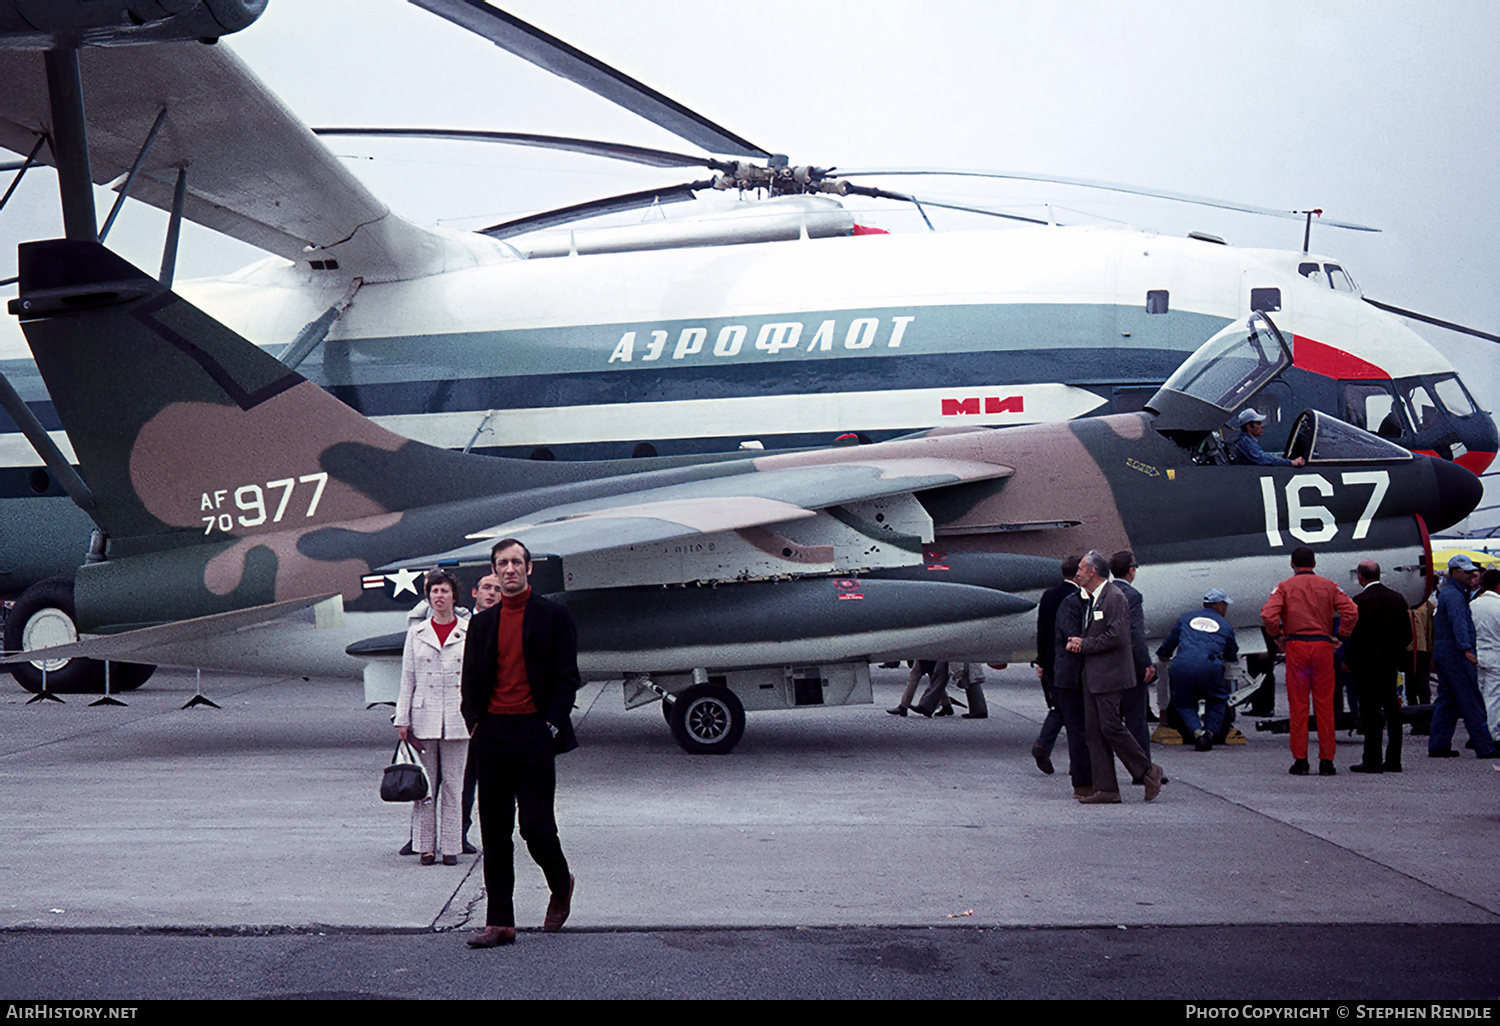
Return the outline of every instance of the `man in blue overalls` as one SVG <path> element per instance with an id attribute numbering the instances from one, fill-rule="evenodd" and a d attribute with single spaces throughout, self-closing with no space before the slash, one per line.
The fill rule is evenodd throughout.
<path id="1" fill-rule="evenodd" d="M 1210 751 L 1227 713 L 1228 688 L 1225 678 L 1226 664 L 1237 662 L 1238 652 L 1234 630 L 1225 617 L 1230 600 L 1223 590 L 1216 588 L 1205 593 L 1202 609 L 1184 614 L 1174 626 L 1157 653 L 1158 659 L 1169 660 L 1178 655 L 1170 673 L 1172 708 L 1188 731 L 1183 741 L 1194 740 L 1196 751 Z M 1200 720 L 1197 707 L 1200 697 L 1206 701 L 1205 716 Z"/>

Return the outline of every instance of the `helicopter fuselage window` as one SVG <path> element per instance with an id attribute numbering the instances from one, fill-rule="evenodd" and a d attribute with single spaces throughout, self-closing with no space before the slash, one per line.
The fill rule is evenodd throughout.
<path id="1" fill-rule="evenodd" d="M 1454 374 L 1432 380 L 1433 391 L 1438 400 L 1449 413 L 1455 416 L 1469 416 L 1475 412 L 1475 407 L 1463 386 Z"/>
<path id="2" fill-rule="evenodd" d="M 1276 312 L 1281 310 L 1281 294 L 1279 288 L 1269 287 L 1265 288 L 1252 288 L 1250 296 L 1251 311 L 1268 312 Z"/>
<path id="3" fill-rule="evenodd" d="M 1146 313 L 1151 314 L 1166 314 L 1169 310 L 1169 290 L 1149 290 L 1146 294 Z"/>

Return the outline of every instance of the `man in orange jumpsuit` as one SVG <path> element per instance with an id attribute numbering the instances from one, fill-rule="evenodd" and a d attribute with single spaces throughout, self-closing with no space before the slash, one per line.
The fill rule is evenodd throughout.
<path id="1" fill-rule="evenodd" d="M 1347 639 L 1358 619 L 1358 607 L 1336 584 L 1314 573 L 1315 555 L 1311 549 L 1301 545 L 1290 555 L 1294 575 L 1276 586 L 1260 613 L 1266 633 L 1276 640 L 1286 654 L 1286 680 L 1290 718 L 1290 741 L 1294 762 L 1288 771 L 1294 775 L 1307 775 L 1309 694 L 1316 717 L 1320 760 L 1319 775 L 1335 776 L 1334 667 L 1335 636 Z"/>

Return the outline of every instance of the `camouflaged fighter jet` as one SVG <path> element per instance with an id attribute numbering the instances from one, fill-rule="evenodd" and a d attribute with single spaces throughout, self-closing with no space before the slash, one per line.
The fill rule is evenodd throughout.
<path id="1" fill-rule="evenodd" d="M 869 662 L 899 656 L 1005 662 L 1030 655 L 1038 593 L 1056 580 L 1057 556 L 1068 551 L 1134 549 L 1150 632 L 1159 635 L 1211 585 L 1243 599 L 1231 608 L 1248 650 L 1259 648 L 1258 602 L 1286 572 L 1292 547 L 1315 545 L 1323 571 L 1337 578 L 1369 555 L 1390 569 L 1383 579 L 1415 603 L 1429 590 L 1428 530 L 1451 526 L 1479 503 L 1480 482 L 1464 467 L 1413 453 L 1321 413 L 1303 414 L 1288 445 L 1305 467 L 1228 466 L 1212 433 L 1292 361 L 1286 341 L 1262 313 L 1224 329 L 1190 358 L 1141 412 L 1027 427 L 934 433 L 865 446 L 708 459 L 555 464 L 465 455 L 404 439 L 370 422 L 95 242 L 63 239 L 23 245 L 17 313 L 83 471 L 74 492 L 109 538 L 102 559 L 78 570 L 74 597 L 79 628 L 103 637 L 23 654 L 28 659 L 79 655 L 259 672 L 353 676 L 393 655 L 421 570 L 440 563 L 479 571 L 495 538 L 518 535 L 552 568 L 533 583 L 570 606 L 580 627 L 580 667 L 593 678 L 627 678 L 627 702 L 664 698 L 675 736 L 688 751 L 727 752 L 741 737 L 745 710 L 870 701 Z"/>

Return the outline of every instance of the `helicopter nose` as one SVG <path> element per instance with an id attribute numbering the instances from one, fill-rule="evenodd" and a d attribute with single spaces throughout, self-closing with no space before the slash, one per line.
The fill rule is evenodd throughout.
<path id="1" fill-rule="evenodd" d="M 1491 414 L 1485 411 L 1479 410 L 1466 416 L 1452 418 L 1462 446 L 1455 446 L 1455 450 L 1461 448 L 1465 450 L 1455 455 L 1454 461 L 1476 474 L 1482 474 L 1494 460 L 1500 445 L 1500 432 Z"/>
<path id="2" fill-rule="evenodd" d="M 1483 496 L 1483 485 L 1477 476 L 1459 464 L 1436 458 L 1429 458 L 1435 481 L 1436 500 L 1433 515 L 1425 517 L 1430 531 L 1441 531 L 1463 520 L 1479 505 Z"/>

